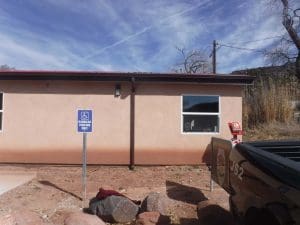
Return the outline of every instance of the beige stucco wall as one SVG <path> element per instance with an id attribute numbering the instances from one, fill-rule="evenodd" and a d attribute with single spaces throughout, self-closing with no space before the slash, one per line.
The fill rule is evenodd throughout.
<path id="1" fill-rule="evenodd" d="M 87 83 L 71 82 L 70 84 L 66 82 L 1 82 L 0 90 L 4 92 L 4 113 L 3 130 L 0 134 L 0 161 L 5 162 L 55 163 L 80 163 L 81 157 L 82 139 L 82 135 L 76 132 L 77 109 L 84 108 L 91 108 L 94 112 L 93 119 L 94 125 L 92 134 L 88 135 L 88 162 L 93 163 L 124 164 L 128 163 L 129 157 L 129 104 L 128 89 L 122 86 L 123 97 L 119 98 L 114 98 L 114 84 Z"/>
<path id="2" fill-rule="evenodd" d="M 82 135 L 76 132 L 77 109 L 84 108 L 93 109 L 93 133 L 88 135 L 88 163 L 95 164 L 129 164 L 130 132 L 130 85 L 122 83 L 121 98 L 114 97 L 114 91 L 115 83 L 46 81 L 0 81 L 0 91 L 4 93 L 4 103 L 3 130 L 0 134 L 0 162 L 45 163 L 65 163 L 76 164 L 81 162 Z M 135 115 L 135 164 L 196 164 L 207 160 L 211 135 L 205 134 L 181 134 L 181 94 L 199 94 L 220 95 L 221 115 L 221 124 L 219 136 L 230 138 L 227 122 L 233 120 L 241 121 L 241 111 L 242 103 L 240 86 L 220 85 L 194 85 L 172 84 L 144 84 L 138 82 L 136 92 Z"/>
<path id="3" fill-rule="evenodd" d="M 212 135 L 208 134 L 183 134 L 181 124 L 181 99 L 183 94 L 216 95 L 220 95 L 220 132 L 214 136 L 228 138 L 232 138 L 227 123 L 230 121 L 242 121 L 242 109 L 241 86 L 213 85 L 188 85 L 160 84 L 144 85 L 140 84 L 137 89 L 136 104 L 136 164 L 146 164 L 150 162 L 154 162 L 160 164 L 196 164 L 200 162 L 209 162 L 210 142 Z"/>

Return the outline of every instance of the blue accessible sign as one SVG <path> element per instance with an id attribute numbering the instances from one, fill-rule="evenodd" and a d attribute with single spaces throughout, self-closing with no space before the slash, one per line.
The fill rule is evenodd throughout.
<path id="1" fill-rule="evenodd" d="M 77 130 L 79 132 L 84 132 L 82 133 L 92 132 L 92 110 L 78 110 L 78 118 L 77 125 L 78 123 Z"/>

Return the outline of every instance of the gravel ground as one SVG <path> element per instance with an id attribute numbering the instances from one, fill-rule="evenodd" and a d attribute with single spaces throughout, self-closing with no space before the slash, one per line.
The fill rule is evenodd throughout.
<path id="1" fill-rule="evenodd" d="M 210 192 L 210 172 L 206 166 L 170 166 L 136 167 L 134 171 L 130 171 L 126 166 L 89 166 L 87 174 L 87 194 L 88 200 L 97 194 L 99 188 L 113 189 L 118 191 L 132 199 L 141 200 L 145 198 L 147 194 L 153 191 L 162 193 L 166 196 L 169 202 L 169 214 L 173 224 L 197 224 L 197 216 L 196 209 L 197 203 L 203 200 L 210 199 L 226 209 L 228 209 L 228 195 L 224 190 L 217 186 L 213 192 Z M 35 178 L 29 182 L 1 195 L 0 198 L 0 216 L 8 214 L 17 210 L 28 210 L 37 213 L 43 220 L 47 224 L 63 224 L 64 220 L 69 213 L 82 209 L 82 185 L 81 181 L 82 173 L 81 167 L 69 166 L 18 166 L 0 165 L 0 171 L 11 171 L 34 172 L 37 174 Z M 87 206 L 88 202 L 84 204 Z"/>

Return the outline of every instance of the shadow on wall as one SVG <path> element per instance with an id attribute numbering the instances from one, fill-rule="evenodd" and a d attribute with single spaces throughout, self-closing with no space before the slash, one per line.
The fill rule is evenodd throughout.
<path id="1" fill-rule="evenodd" d="M 79 95 L 110 95 L 116 98 L 125 99 L 130 95 L 131 91 L 131 84 L 127 82 L 128 83 L 112 82 L 80 82 L 72 81 L 74 82 L 62 81 L 21 81 L 17 83 L 13 81 L 6 81 L 0 85 L 2 91 L 8 93 L 33 94 L 56 94 Z M 120 84 L 120 94 L 117 98 L 116 93 L 117 84 Z"/>
<path id="2" fill-rule="evenodd" d="M 24 93 L 47 94 L 61 94 L 88 95 L 92 94 L 111 95 L 115 94 L 116 85 L 120 85 L 120 89 L 121 99 L 124 99 L 130 95 L 131 89 L 131 82 L 120 82 L 112 81 L 108 82 L 94 81 L 46 81 L 2 81 L 0 85 L 1 90 L 8 93 Z M 239 86 L 231 86 L 230 91 L 226 86 L 223 90 L 222 86 L 211 86 L 205 85 L 201 86 L 201 91 L 199 91 L 199 84 L 192 85 L 190 84 L 185 85 L 179 84 L 163 84 L 148 82 L 150 83 L 135 83 L 137 95 L 147 95 L 180 96 L 184 93 L 204 93 L 210 95 L 219 95 L 231 97 L 238 97 L 241 95 Z"/>
<path id="3" fill-rule="evenodd" d="M 208 144 L 206 148 L 202 157 L 202 162 L 206 164 L 208 166 L 212 165 L 211 164 L 212 148 L 211 142 L 210 144 Z"/>

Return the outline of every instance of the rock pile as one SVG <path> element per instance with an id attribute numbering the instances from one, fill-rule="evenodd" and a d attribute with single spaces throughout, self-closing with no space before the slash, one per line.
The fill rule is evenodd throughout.
<path id="1" fill-rule="evenodd" d="M 162 215 L 167 215 L 167 209 L 168 203 L 167 205 L 167 200 L 164 196 L 159 193 L 153 192 L 151 192 L 143 201 L 141 207 L 141 211 L 144 212 L 158 212 Z"/>
<path id="2" fill-rule="evenodd" d="M 139 209 L 138 205 L 137 205 L 127 198 L 125 197 L 111 195 L 113 196 L 109 196 L 102 200 L 97 200 L 99 199 L 95 198 L 90 201 L 89 208 L 92 213 L 98 216 L 105 221 L 111 223 L 125 223 L 130 222 L 135 219 Z"/>
<path id="3" fill-rule="evenodd" d="M 96 215 L 106 222 L 111 223 L 127 223 L 131 222 L 137 218 L 135 224 L 138 225 L 155 225 L 153 224 L 162 225 L 162 224 L 166 225 L 170 223 L 169 217 L 165 215 L 167 215 L 167 207 L 168 205 L 165 197 L 158 193 L 152 192 L 142 201 L 141 207 L 134 201 L 124 196 L 116 195 L 110 195 L 104 198 L 100 199 L 96 197 L 90 200 L 89 206 L 89 210 L 92 214 Z M 114 192 L 105 190 L 102 189 L 103 193 L 112 193 Z"/>

